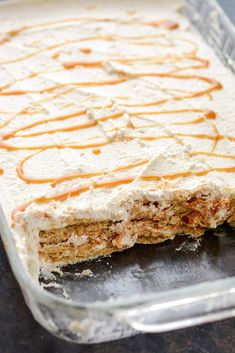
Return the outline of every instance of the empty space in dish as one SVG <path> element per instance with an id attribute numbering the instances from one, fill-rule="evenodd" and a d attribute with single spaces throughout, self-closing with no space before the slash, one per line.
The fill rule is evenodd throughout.
<path id="1" fill-rule="evenodd" d="M 233 276 L 235 276 L 235 265 L 234 260 L 235 242 L 234 229 L 228 227 L 222 226 L 213 231 L 208 231 L 204 237 L 197 239 L 192 239 L 186 236 L 179 236 L 173 240 L 157 245 L 137 245 L 133 248 L 128 250 L 95 260 L 65 267 L 62 269 L 61 273 L 54 273 L 50 280 L 45 276 L 41 275 L 41 284 L 48 290 L 59 296 L 63 296 L 76 302 L 86 302 L 103 301 L 109 299 L 114 299 L 120 297 L 129 297 L 133 295 L 151 294 L 177 288 L 184 287 L 206 281 L 212 281 Z"/>

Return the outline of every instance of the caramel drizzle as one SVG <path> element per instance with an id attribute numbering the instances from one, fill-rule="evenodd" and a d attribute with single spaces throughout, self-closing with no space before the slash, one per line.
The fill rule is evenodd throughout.
<path id="1" fill-rule="evenodd" d="M 23 95 L 31 93 L 36 93 L 40 94 L 45 93 L 49 93 L 54 91 L 60 88 L 63 88 L 68 86 L 81 87 L 94 87 L 99 86 L 114 85 L 122 83 L 127 81 L 127 78 L 122 77 L 124 78 L 119 78 L 115 79 L 102 81 L 92 82 L 73 82 L 53 85 L 53 86 L 42 89 L 36 90 L 22 90 L 18 89 L 10 91 L 0 91 L 0 95 L 5 96 Z"/>
<path id="2" fill-rule="evenodd" d="M 27 177 L 24 173 L 23 168 L 25 162 L 32 158 L 32 157 L 37 155 L 42 152 L 37 153 L 33 154 L 35 155 L 31 155 L 23 159 L 17 167 L 17 173 L 20 179 L 21 179 L 28 183 L 40 184 L 47 183 L 51 183 L 52 186 L 56 186 L 58 184 L 62 182 L 79 178 L 81 178 L 85 179 L 93 177 L 102 175 L 106 175 L 121 171 L 123 171 L 135 168 L 144 165 L 148 163 L 148 160 L 144 160 L 139 162 L 133 163 L 129 165 L 117 167 L 109 171 L 104 171 L 89 173 L 75 173 L 70 175 L 54 178 L 55 177 L 50 178 L 46 178 L 44 179 Z"/>
<path id="3" fill-rule="evenodd" d="M 17 57 L 13 59 L 0 61 L 0 64 L 5 65 L 20 62 L 38 55 L 44 52 L 46 52 L 73 44 L 85 42 L 100 41 L 109 41 L 113 42 L 123 40 L 121 41 L 125 41 L 130 44 L 139 45 L 146 45 L 146 42 L 142 42 L 139 40 L 144 39 L 146 39 L 146 37 L 135 37 L 117 36 L 111 35 L 107 36 L 97 35 L 95 36 L 87 37 L 78 39 L 68 40 L 58 43 L 46 46 L 42 48 L 36 50 L 30 53 L 25 54 L 19 57 Z M 147 38 L 154 39 L 163 37 L 163 35 L 157 35 L 153 36 L 147 36 Z M 159 46 L 168 46 L 162 43 L 158 43 Z M 157 44 L 153 41 L 152 44 Z M 151 43 L 147 43 L 148 45 L 151 44 Z M 191 52 L 190 50 L 189 55 Z M 53 58 L 56 59 L 56 57 Z"/>
<path id="4" fill-rule="evenodd" d="M 117 119 L 123 116 L 124 112 L 118 112 L 104 116 L 93 121 L 83 124 L 76 125 L 58 129 L 45 130 L 38 132 L 26 134 L 18 134 L 18 133 L 46 123 L 58 121 L 62 121 L 83 115 L 86 115 L 88 109 L 84 109 L 72 113 L 56 117 L 45 119 L 29 124 L 17 129 L 10 132 L 8 134 L 2 135 L 2 139 L 6 140 L 13 137 L 32 137 L 39 136 L 45 134 L 51 134 L 59 132 L 72 131 L 93 127 L 97 125 L 99 121 L 103 122 L 112 119 Z M 192 122 L 197 123 L 205 120 L 206 119 L 215 119 L 216 117 L 215 112 L 206 110 L 206 111 L 199 109 L 182 109 L 178 110 L 171 110 L 159 111 L 147 112 L 141 111 L 139 112 L 129 113 L 129 116 L 154 115 L 159 115 L 180 113 L 191 112 L 199 112 L 204 113 L 202 117 L 196 119 Z M 178 122 L 177 124 L 188 124 L 188 122 Z M 102 107 L 94 107 L 91 109 L 99 109 Z M 149 127 L 149 125 L 145 125 L 140 128 Z M 111 107 L 109 105 L 105 107 Z M 9 122 L 13 120 L 11 119 Z"/>
<path id="5" fill-rule="evenodd" d="M 39 75 L 41 73 L 34 73 L 5 86 L 0 87 L 0 95 L 5 96 L 23 95 L 30 93 L 50 93 L 58 89 L 68 87 L 68 91 L 76 87 L 90 87 L 116 85 L 126 82 L 131 79 L 137 79 L 143 77 L 156 77 L 180 80 L 198 80 L 208 85 L 208 87 L 196 92 L 189 92 L 169 98 L 143 103 L 118 103 L 127 109 L 133 107 L 146 107 L 163 105 L 171 101 L 177 101 L 199 97 L 205 95 L 210 95 L 213 91 L 222 89 L 222 85 L 217 80 L 207 77 L 196 75 L 183 74 L 179 72 L 192 69 L 200 69 L 208 67 L 208 61 L 197 56 L 197 46 L 192 42 L 181 38 L 177 39 L 191 43 L 193 49 L 183 54 L 174 56 L 168 55 L 161 58 L 148 57 L 136 58 L 110 58 L 110 60 L 102 60 L 94 62 L 78 61 L 61 63 L 64 70 L 73 69 L 80 66 L 86 68 L 102 68 L 110 61 L 131 65 L 136 63 L 141 64 L 161 64 L 166 62 L 175 63 L 190 60 L 197 64 L 191 64 L 165 72 L 149 72 L 127 73 L 120 71 L 116 79 L 101 81 L 60 83 L 52 86 L 37 90 L 22 90 L 18 89 L 5 91 L 16 82 Z M 27 176 L 24 171 L 24 164 L 37 155 L 48 149 L 54 148 L 61 149 L 67 148 L 76 149 L 87 149 L 94 148 L 92 152 L 98 156 L 101 152 L 100 148 L 112 143 L 111 141 L 93 142 L 87 144 L 69 143 L 61 143 L 42 146 L 14 146 L 7 144 L 5 140 L 18 137 L 25 138 L 30 138 L 46 134 L 53 134 L 57 132 L 65 132 L 93 128 L 101 122 L 111 119 L 121 119 L 125 111 L 110 114 L 86 123 L 36 132 L 21 133 L 34 127 L 52 122 L 62 121 L 88 114 L 86 108 L 73 113 L 41 120 L 11 131 L 1 137 L 0 147 L 10 151 L 25 150 L 36 150 L 37 152 L 30 155 L 21 160 L 16 168 L 18 177 L 28 183 L 42 184 L 51 182 L 51 187 L 63 182 L 79 178 L 86 179 L 137 168 L 147 164 L 150 160 L 145 160 L 108 170 L 83 174 L 77 173 L 54 178 L 35 178 Z M 122 179 L 100 182 L 96 182 L 50 196 L 35 198 L 17 210 L 24 210 L 30 203 L 46 203 L 53 200 L 61 201 L 88 191 L 91 187 L 96 189 L 101 188 L 110 188 L 131 183 L 137 179 L 145 181 L 159 181 L 163 179 L 172 180 L 183 177 L 206 175 L 211 172 L 220 172 L 231 173 L 235 172 L 235 167 L 211 168 L 199 171 L 186 171 L 178 173 L 162 175 L 154 175 L 132 176 Z M 110 41 L 122 40 L 134 45 L 149 45 L 170 46 L 166 43 L 146 42 L 146 39 L 155 39 L 164 35 L 156 35 L 145 37 L 104 36 L 100 35 L 54 44 L 27 54 L 19 58 L 0 62 L 4 64 L 11 64 L 39 54 L 43 51 L 52 50 L 73 43 L 99 40 Z M 186 137 L 211 140 L 213 144 L 211 152 L 191 152 L 190 156 L 202 155 L 221 158 L 235 159 L 235 156 L 213 153 L 218 141 L 225 139 L 229 141 L 235 141 L 235 137 L 220 135 L 215 123 L 211 123 L 216 135 L 176 133 L 164 136 L 132 136 L 127 138 L 131 140 L 137 138 L 147 141 L 180 137 Z M 180 110 L 172 110 L 128 112 L 129 116 L 158 115 L 193 112 L 202 114 L 190 121 L 168 123 L 172 125 L 199 124 L 205 121 L 216 119 L 216 112 L 199 109 L 182 109 Z M 1 40 L 0 45 L 5 43 L 21 33 L 39 28 L 45 28 L 62 23 L 73 22 L 88 22 L 95 19 L 69 19 L 60 21 L 52 21 L 47 23 L 19 28 L 5 33 L 6 40 Z M 179 24 L 169 21 L 146 22 L 133 20 L 124 21 L 109 19 L 96 19 L 99 22 L 114 22 L 131 24 L 135 23 L 170 29 L 177 29 Z M 135 127 L 132 123 L 128 127 L 134 129 L 156 127 L 156 124 Z M 1 128 L 6 126 L 20 114 L 15 114 L 12 118 L 1 124 Z M 79 49 L 87 54 L 91 53 L 91 49 Z M 104 108 L 98 106 L 91 109 L 99 109 Z M 55 60 L 59 55 L 53 56 Z M 0 175 L 4 171 L 0 169 Z M 62 94 L 56 93 L 55 96 Z M 127 128 L 123 126 L 118 128 Z"/>
<path id="6" fill-rule="evenodd" d="M 123 106 L 130 107 L 138 107 L 158 105 L 166 103 L 172 100 L 178 101 L 180 100 L 192 98 L 202 96 L 209 93 L 213 91 L 222 89 L 222 85 L 216 80 L 205 77 L 193 75 L 189 76 L 183 75 L 175 75 L 171 73 L 166 73 L 162 74 L 158 73 L 141 73 L 137 74 L 129 74 L 129 78 L 150 76 L 157 77 L 165 77 L 179 79 L 190 79 L 194 80 L 196 79 L 207 83 L 211 86 L 203 90 L 194 92 L 187 94 L 164 99 L 158 101 L 154 101 L 142 104 L 122 104 Z M 126 76 L 115 79 L 102 81 L 74 82 L 57 84 L 53 86 L 42 89 L 36 90 L 20 90 L 4 91 L 0 91 L 0 95 L 5 96 L 23 95 L 31 93 L 39 93 L 39 94 L 52 92 L 57 89 L 69 86 L 82 87 L 93 87 L 102 86 L 115 85 L 126 82 L 128 81 L 128 77 Z"/>
<path id="7" fill-rule="evenodd" d="M 97 183 L 96 182 L 76 188 L 60 193 L 54 194 L 56 195 L 46 197 L 46 196 L 36 198 L 23 205 L 19 207 L 16 211 L 22 211 L 32 203 L 43 204 L 53 201 L 63 201 L 71 197 L 79 196 L 81 194 L 91 189 L 91 187 L 94 189 L 119 187 L 119 186 L 132 183 L 134 181 L 139 179 L 145 181 L 160 181 L 161 179 L 172 180 L 177 179 L 182 177 L 199 176 L 205 176 L 211 172 L 215 172 L 234 173 L 235 171 L 235 166 L 231 167 L 215 168 L 210 168 L 205 170 L 197 171 L 188 171 L 172 174 L 155 175 L 139 176 L 138 175 L 121 179 L 114 180 Z"/>
<path id="8" fill-rule="evenodd" d="M 176 29 L 180 26 L 176 22 L 168 20 L 155 21 L 151 21 L 147 22 L 133 19 L 123 20 L 112 18 L 94 18 L 90 17 L 86 18 L 72 18 L 56 20 L 46 22 L 38 24 L 28 25 L 13 29 L 9 30 L 2 34 L 2 38 L 0 42 L 0 45 L 3 45 L 5 43 L 10 42 L 10 40 L 22 33 L 37 29 L 43 29 L 48 28 L 54 25 L 57 25 L 73 23 L 81 23 L 98 22 L 124 24 L 140 24 L 148 26 L 157 27 L 161 27 L 170 30 Z"/>
<path id="9" fill-rule="evenodd" d="M 70 126 L 67 127 L 48 130 L 26 134 L 20 135 L 22 134 L 16 134 L 20 131 L 23 131 L 30 128 L 46 123 L 54 121 L 60 121 L 64 120 L 69 119 L 73 117 L 81 115 L 86 114 L 86 110 L 84 110 L 79 112 L 70 114 L 67 117 L 67 115 L 49 119 L 45 119 L 28 125 L 13 131 L 3 136 L 3 139 L 8 139 L 14 136 L 19 137 L 33 137 L 42 135 L 47 134 L 51 134 L 59 132 L 64 132 L 73 131 L 90 128 L 95 126 L 98 125 L 98 121 L 105 121 L 111 119 L 116 119 L 123 115 L 123 112 L 120 112 L 107 115 L 100 118 L 96 121 L 92 121 L 82 124 Z"/>
<path id="10" fill-rule="evenodd" d="M 104 116 L 88 123 L 54 129 L 25 134 L 17 134 L 20 132 L 45 123 L 70 119 L 70 118 L 86 114 L 86 110 L 85 109 L 67 115 L 41 120 L 10 132 L 8 134 L 2 135 L 2 141 L 15 137 L 21 137 L 25 138 L 39 136 L 45 134 L 51 134 L 59 132 L 72 131 L 91 128 L 97 125 L 99 121 L 106 121 L 110 119 L 117 119 L 123 117 L 123 112 L 118 112 Z M 74 143 L 56 144 L 41 146 L 38 145 L 34 146 L 23 146 L 19 147 L 10 145 L 0 141 L 0 147 L 9 150 L 32 150 L 57 148 L 61 149 L 65 148 L 78 149 L 97 148 L 112 143 L 111 141 L 97 143 L 81 144 Z M 214 120 L 216 116 L 215 112 L 206 110 L 206 111 L 199 109 L 182 109 L 180 110 L 171 110 L 147 112 L 140 111 L 140 112 L 129 113 L 130 116 L 153 115 L 159 115 L 190 112 L 203 112 L 203 115 L 190 122 L 184 122 L 168 123 L 172 125 L 196 124 L 204 121 L 207 119 Z M 171 135 L 135 137 L 132 136 L 128 137 L 129 140 L 137 138 L 147 141 L 162 139 L 166 139 L 178 137 L 188 137 L 202 139 L 208 139 L 217 142 L 224 139 L 231 141 L 235 141 L 235 137 L 223 135 L 193 134 L 176 133 Z M 157 126 L 153 124 L 154 125 L 145 125 L 134 127 L 132 127 L 133 129 L 155 127 Z M 122 126 L 121 128 L 126 128 L 126 126 Z M 106 130 L 106 132 L 114 130 Z"/>
<path id="11" fill-rule="evenodd" d="M 111 58 L 105 62 L 106 61 L 86 62 L 64 62 L 62 66 L 66 69 L 70 69 L 79 66 L 87 67 L 92 68 L 103 67 L 107 62 L 112 61 L 116 62 L 125 63 L 129 65 L 137 62 L 140 63 L 146 63 L 147 60 L 152 64 L 159 64 L 164 63 L 167 61 L 174 63 L 185 59 L 189 59 L 193 61 L 199 62 L 199 64 L 195 66 L 190 65 L 190 66 L 183 68 L 185 69 L 194 67 L 196 69 L 203 68 L 208 66 L 208 61 L 196 56 L 197 46 L 190 40 L 179 37 L 175 37 L 176 40 L 182 41 L 191 45 L 192 49 L 180 56 L 171 56 L 167 55 L 164 57 L 158 58 L 154 57 L 136 58 Z M 43 52 L 66 46 L 73 43 L 98 40 L 105 41 L 115 41 L 122 40 L 126 41 L 130 44 L 141 45 L 145 45 L 146 42 L 139 42 L 140 39 L 153 38 L 155 39 L 161 37 L 165 38 L 164 34 L 159 34 L 161 35 L 141 36 L 133 37 L 112 35 L 106 36 L 99 35 L 95 36 L 72 40 L 68 40 L 63 42 L 50 45 L 41 49 L 39 49 L 31 53 L 28 53 L 18 58 L 15 58 L 10 60 L 0 61 L 0 64 L 10 64 L 22 61 L 37 55 Z M 46 70 L 36 73 L 34 72 L 24 77 L 19 79 L 15 79 L 12 83 L 0 87 L 1 95 L 14 95 L 23 94 L 28 92 L 24 91 L 23 93 L 19 90 L 15 90 L 6 92 L 2 92 L 4 90 L 10 87 L 16 83 L 31 78 L 38 76 L 41 74 L 46 72 Z M 55 59 L 59 56 L 57 51 L 53 57 Z M 184 69 L 182 68 L 172 71 L 175 72 L 181 71 Z M 152 43 L 147 43 L 149 45 L 156 45 L 156 41 Z M 162 43 L 158 43 L 158 45 L 163 46 L 167 46 Z M 55 89 L 62 87 L 59 84 Z M 31 91 L 30 93 L 37 93 Z M 39 91 L 38 93 L 44 93 Z"/>
<path id="12" fill-rule="evenodd" d="M 208 61 L 204 59 L 199 57 L 194 57 L 189 55 L 183 54 L 185 55 L 172 57 L 173 56 L 167 56 L 156 59 L 156 57 L 152 57 L 128 58 L 117 58 L 113 57 L 108 60 L 102 60 L 90 62 L 84 61 L 66 61 L 62 63 L 63 67 L 66 69 L 72 69 L 77 67 L 100 68 L 104 67 L 108 63 L 111 61 L 115 62 L 128 64 L 128 65 L 133 63 L 144 64 L 147 62 L 151 64 L 160 64 L 168 62 L 175 63 L 181 61 L 185 59 L 195 61 L 200 64 L 194 66 L 190 65 L 185 67 L 174 70 L 171 72 L 173 73 L 184 70 L 193 68 L 196 69 L 204 68 L 208 67 Z"/>
<path id="13" fill-rule="evenodd" d="M 19 163 L 17 167 L 17 171 L 18 177 L 28 183 L 36 183 L 40 184 L 47 183 L 53 183 L 50 185 L 54 186 L 62 182 L 79 178 L 88 178 L 100 175 L 110 174 L 116 172 L 135 168 L 143 165 L 148 163 L 150 161 L 146 160 L 121 167 L 119 167 L 110 171 L 105 171 L 93 173 L 88 173 L 84 174 L 78 173 L 61 177 L 55 178 L 46 178 L 42 179 L 29 177 L 25 175 L 23 168 L 25 163 L 32 158 L 45 150 L 43 150 L 28 156 Z M 164 114 L 186 112 L 190 111 L 203 112 L 199 109 L 182 109 L 182 110 L 158 112 L 148 112 L 154 114 Z M 139 139 L 146 140 L 151 140 L 169 138 L 174 138 L 177 136 L 182 136 L 182 134 L 174 134 L 174 136 L 160 136 L 158 137 L 154 136 L 152 137 L 146 136 Z M 209 119 L 214 119 L 217 117 L 213 111 L 205 111 L 203 115 Z M 208 135 L 201 135 L 183 134 L 184 137 L 205 138 L 213 139 Z M 156 127 L 156 125 L 148 125 L 146 126 L 138 126 L 137 128 Z M 79 145 L 67 145 L 67 147 L 72 148 L 78 148 L 78 146 Z M 112 115 L 101 118 L 101 120 L 106 120 L 113 116 Z M 82 148 L 90 148 L 94 146 L 90 146 L 84 145 L 79 147 Z M 225 158 L 233 158 L 233 156 L 222 155 Z M 140 115 L 145 113 L 143 112 L 138 112 L 131 115 L 138 114 Z M 116 118 L 119 117 L 122 113 L 116 113 Z M 205 118 L 199 118 L 195 120 L 202 120 L 204 121 Z M 180 124 L 187 124 L 193 122 L 186 122 L 184 123 L 177 123 Z M 205 155 L 217 156 L 211 153 Z M 99 152 L 94 154 L 100 154 L 100 150 L 97 151 Z M 110 144 L 113 142 L 108 142 L 105 144 Z M 130 139 L 134 139 L 134 137 L 130 137 Z M 100 146 L 104 145 L 100 142 Z M 83 111 L 78 113 L 85 113 Z M 131 127 L 135 129 L 136 127 Z M 233 140 L 235 141 L 235 137 Z"/>
<path id="14" fill-rule="evenodd" d="M 118 167 L 109 171 L 102 171 L 90 173 L 76 173 L 60 177 L 44 178 L 35 178 L 27 176 L 24 171 L 24 164 L 35 156 L 43 152 L 45 150 L 42 150 L 26 157 L 18 164 L 17 169 L 17 173 L 18 177 L 26 182 L 26 183 L 37 184 L 51 183 L 53 187 L 60 183 L 78 178 L 85 179 L 91 178 L 97 176 L 106 175 L 122 171 L 134 169 L 141 166 L 145 165 L 151 161 L 147 160 L 144 160 L 124 166 Z M 229 159 L 235 159 L 235 156 L 231 155 L 221 154 L 202 152 L 193 152 L 189 154 L 192 156 L 200 155 L 204 155 L 213 157 L 217 157 Z M 94 150 L 96 155 L 100 154 L 100 150 Z M 164 138 L 169 138 L 168 136 Z M 216 171 L 218 170 L 213 170 Z"/>
<path id="15" fill-rule="evenodd" d="M 152 64 L 161 64 L 166 62 L 166 60 L 173 63 L 187 59 L 198 62 L 198 65 L 191 65 L 173 70 L 165 74 L 165 76 L 161 73 L 148 74 L 152 76 L 166 77 L 180 71 L 193 68 L 196 69 L 208 67 L 208 61 L 196 56 L 197 46 L 192 42 L 179 37 L 175 38 L 179 40 L 188 43 L 190 43 L 194 48 L 188 52 L 186 52 L 182 55 L 176 56 L 167 56 L 157 59 L 153 57 L 137 58 L 112 58 L 108 61 L 84 62 L 68 62 L 63 63 L 64 69 L 70 69 L 79 65 L 84 67 L 91 68 L 103 67 L 110 60 L 115 62 L 125 63 L 129 65 L 137 62 L 139 63 L 148 61 Z M 20 95 L 30 93 L 39 93 L 39 94 L 51 92 L 57 89 L 72 85 L 76 87 L 92 87 L 106 85 L 112 85 L 119 84 L 128 80 L 120 71 L 121 77 L 113 80 L 96 82 L 93 81 L 89 82 L 74 82 L 63 84 L 59 84 L 39 90 L 20 90 L 4 91 L 17 82 L 37 76 L 46 71 L 44 69 L 42 72 L 36 73 L 32 73 L 9 84 L 0 87 L 0 95 Z M 67 45 L 79 41 L 77 40 L 72 40 L 57 44 L 53 44 L 42 50 L 38 50 L 34 53 L 30 53 L 20 58 L 16 58 L 9 61 L 0 62 L 2 64 L 17 62 L 33 56 L 41 52 Z M 123 39 L 127 40 L 132 37 L 126 37 L 118 36 L 118 38 L 111 36 L 99 36 L 95 37 L 83 38 L 83 41 L 88 40 L 112 40 Z M 133 37 L 136 40 L 142 37 Z M 137 77 L 134 73 L 131 77 Z M 196 77 L 194 78 L 200 79 L 200 77 Z M 141 75 L 146 76 L 146 73 Z M 160 37 L 158 35 L 153 37 Z"/>

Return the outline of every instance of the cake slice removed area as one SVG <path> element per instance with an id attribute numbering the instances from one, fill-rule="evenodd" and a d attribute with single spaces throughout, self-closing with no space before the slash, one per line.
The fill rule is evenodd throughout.
<path id="1" fill-rule="evenodd" d="M 213 229 L 226 222 L 233 225 L 235 218 L 235 194 L 232 186 L 234 181 L 233 160 L 229 154 L 209 153 L 195 154 L 187 151 L 184 146 L 180 146 L 174 153 L 169 148 L 164 155 L 156 153 L 148 162 L 141 165 L 137 165 L 131 170 L 125 169 L 110 175 L 104 174 L 93 180 L 80 181 L 80 186 L 56 193 L 56 188 L 52 195 L 32 199 L 14 212 L 13 219 L 13 227 L 24 238 L 27 245 L 29 257 L 28 262 L 30 268 L 37 267 L 34 272 L 38 273 L 39 268 L 46 268 L 50 270 L 58 266 L 63 266 L 93 259 L 130 248 L 136 243 L 147 244 L 156 244 L 183 234 L 189 235 L 193 237 L 200 237 L 209 229 Z"/>
<path id="2" fill-rule="evenodd" d="M 131 209 L 127 211 L 128 219 L 119 221 L 105 220 L 102 221 L 82 219 L 76 223 L 59 229 L 44 230 L 39 232 L 39 249 L 40 259 L 42 263 L 57 265 L 63 265 L 72 264 L 83 261 L 106 255 L 132 247 L 135 243 L 150 244 L 156 244 L 164 241 L 168 239 L 173 239 L 176 235 L 187 234 L 193 237 L 199 237 L 208 229 L 213 229 L 225 222 L 232 223 L 235 219 L 235 200 L 221 195 L 213 190 L 213 193 L 207 191 L 194 193 L 187 199 L 180 197 L 168 202 L 154 201 L 145 199 L 135 201 Z"/>

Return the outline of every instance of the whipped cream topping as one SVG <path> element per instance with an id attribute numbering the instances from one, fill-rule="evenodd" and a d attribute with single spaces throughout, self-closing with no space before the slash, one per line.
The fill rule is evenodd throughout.
<path id="1" fill-rule="evenodd" d="M 17 239 L 24 238 L 25 234 L 35 241 L 40 230 L 63 227 L 80 219 L 102 219 L 125 220 L 128 216 L 128 210 L 136 199 L 145 198 L 168 203 L 178 192 L 186 197 L 196 190 L 209 190 L 215 193 L 234 194 L 235 176 L 235 126 L 234 122 L 235 100 L 235 81 L 233 76 L 219 61 L 212 51 L 178 11 L 183 1 L 135 1 L 131 6 L 103 1 L 96 4 L 89 2 L 71 1 L 69 6 L 62 0 L 57 2 L 41 1 L 2 6 L 0 25 L 1 29 L 0 48 L 1 79 L 0 94 L 0 127 L 1 131 L 0 158 L 2 194 L 2 204 L 9 221 L 13 223 Z"/>

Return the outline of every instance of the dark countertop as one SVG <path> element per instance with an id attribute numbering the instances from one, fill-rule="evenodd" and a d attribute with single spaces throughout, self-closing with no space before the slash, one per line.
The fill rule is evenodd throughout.
<path id="1" fill-rule="evenodd" d="M 25 304 L 19 288 L 13 276 L 6 257 L 2 244 L 0 242 L 0 295 L 1 299 L 0 310 L 0 327 L 1 331 L 0 340 L 0 353 L 79 353 L 125 353 L 129 352 L 138 353 L 206 353 L 235 353 L 235 318 L 228 320 L 180 330 L 168 333 L 139 335 L 134 337 L 108 343 L 93 345 L 78 345 L 65 342 L 53 336 L 36 323 Z"/>
<path id="2" fill-rule="evenodd" d="M 218 2 L 222 8 L 227 14 L 231 21 L 235 24 L 235 1 L 233 0 L 218 0 Z"/>

